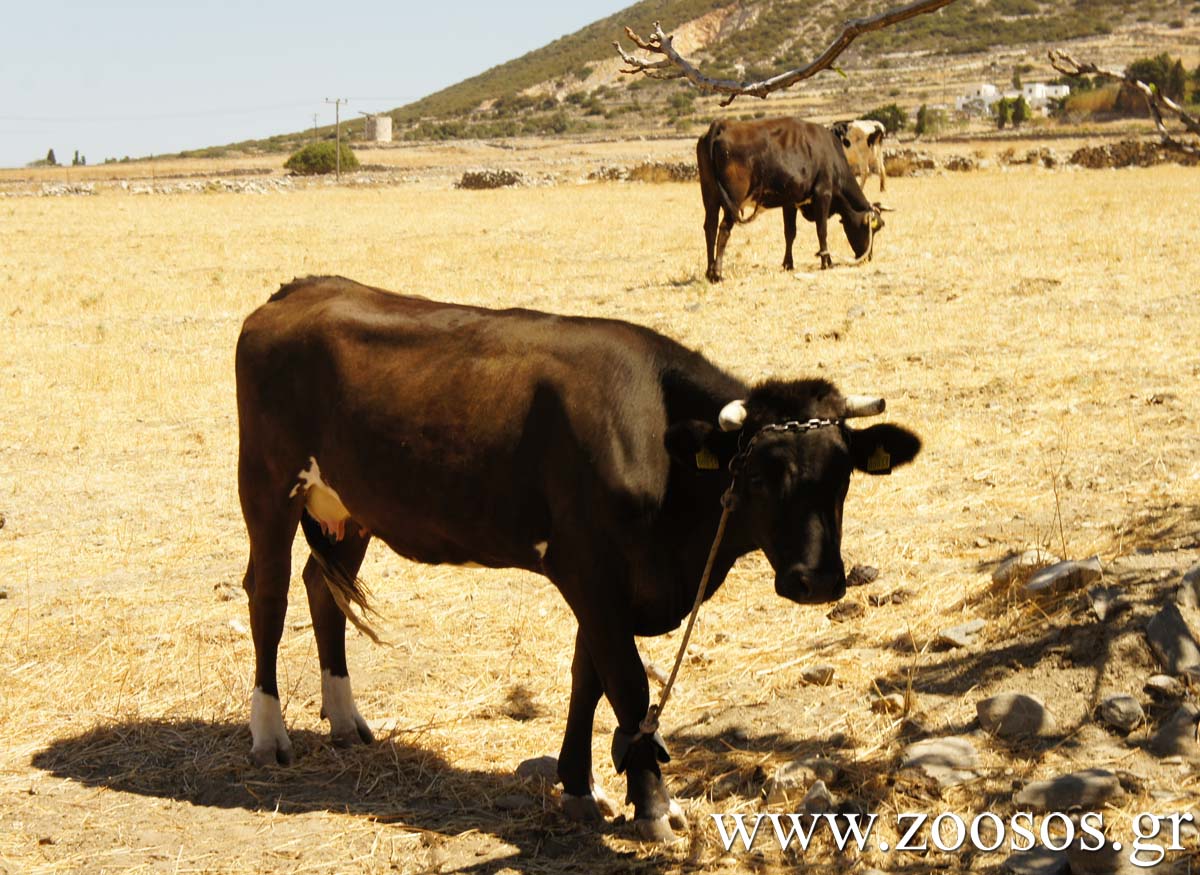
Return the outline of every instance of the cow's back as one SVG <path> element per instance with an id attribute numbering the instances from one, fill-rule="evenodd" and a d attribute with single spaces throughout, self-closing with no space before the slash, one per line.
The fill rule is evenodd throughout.
<path id="1" fill-rule="evenodd" d="M 290 283 L 246 319 L 237 350 L 238 403 L 243 449 L 288 456 L 282 468 L 298 470 L 309 456 L 316 457 L 352 513 L 401 553 L 426 561 L 476 561 L 485 564 L 515 564 L 503 547 L 511 539 L 528 553 L 528 513 L 539 527 L 556 504 L 572 501 L 561 490 L 589 490 L 626 505 L 656 507 L 665 493 L 669 465 L 662 439 L 667 424 L 657 347 L 665 338 L 623 322 L 560 316 L 525 310 L 492 310 L 393 294 L 338 278 L 311 278 Z M 438 542 L 438 531 L 471 532 L 474 543 L 489 545 L 483 555 L 461 557 L 455 544 Z M 370 505 L 385 493 L 403 508 Z M 391 530 L 389 517 L 406 519 L 404 532 Z"/>

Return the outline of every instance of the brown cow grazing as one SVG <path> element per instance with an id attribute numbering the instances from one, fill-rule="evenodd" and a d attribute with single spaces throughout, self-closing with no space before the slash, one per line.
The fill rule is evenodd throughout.
<path id="1" fill-rule="evenodd" d="M 639 836 L 665 840 L 684 822 L 660 775 L 668 751 L 658 732 L 642 730 L 650 692 L 634 636 L 662 635 L 678 627 L 695 598 L 722 510 L 722 496 L 737 473 L 731 510 L 705 595 L 716 593 L 739 556 L 761 549 L 774 569 L 775 592 L 797 604 L 835 601 L 847 590 L 841 549 L 843 506 L 854 469 L 879 475 L 911 460 L 921 448 L 918 436 L 894 424 L 852 428 L 853 418 L 881 413 L 883 399 L 845 396 L 824 380 L 768 380 L 751 387 L 686 347 L 649 329 L 617 320 L 567 317 L 521 309 L 493 310 L 396 295 L 341 278 L 317 277 L 288 283 L 246 319 L 236 348 L 240 499 L 249 534 L 250 558 L 245 578 L 257 664 L 250 716 L 253 761 L 261 765 L 290 762 L 293 753 L 280 708 L 275 662 L 287 605 L 293 541 L 300 526 L 312 551 L 303 572 L 322 675 L 322 709 L 337 745 L 368 743 L 373 737 L 352 696 L 345 649 L 346 620 L 364 600 L 356 575 L 372 538 L 415 561 L 523 569 L 543 575 L 559 589 L 578 621 L 570 702 L 558 765 L 565 813 L 574 818 L 600 820 L 606 801 L 592 778 L 593 714 L 604 695 L 619 721 L 612 747 L 615 770 L 625 774 Z"/>
<path id="2" fill-rule="evenodd" d="M 751 221 L 760 209 L 780 207 L 783 211 L 785 240 L 784 269 L 793 270 L 792 244 L 796 234 L 796 211 L 817 225 L 821 269 L 833 266 L 827 246 L 827 224 L 830 212 L 839 214 L 857 261 L 871 258 L 874 234 L 883 227 L 879 206 L 869 203 L 849 166 L 840 141 L 828 128 L 793 118 L 777 118 L 743 122 L 717 120 L 697 142 L 697 157 L 705 214 L 704 224 L 707 249 L 707 280 L 719 283 L 723 255 L 733 224 Z M 741 217 L 744 205 L 753 204 L 753 211 L 748 218 Z"/>

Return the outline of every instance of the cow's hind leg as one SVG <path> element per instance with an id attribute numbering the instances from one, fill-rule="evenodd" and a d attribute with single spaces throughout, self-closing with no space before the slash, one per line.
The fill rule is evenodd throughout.
<path id="1" fill-rule="evenodd" d="M 292 508 L 282 501 L 279 508 L 264 508 L 261 501 L 247 500 L 243 489 L 243 506 L 250 537 L 251 555 L 244 581 L 249 603 L 251 629 L 255 650 L 255 684 L 251 701 L 250 727 L 252 738 L 251 758 L 256 765 L 287 764 L 292 761 L 292 748 L 283 721 L 276 675 L 277 654 L 285 620 L 291 568 L 291 547 L 298 519 L 298 507 Z"/>
<path id="2" fill-rule="evenodd" d="M 718 227 L 720 216 L 720 206 L 716 203 L 710 203 L 706 198 L 705 207 L 704 232 L 705 232 L 707 265 L 706 270 L 706 279 L 710 282 L 719 282 L 721 278 L 719 273 L 715 251 Z"/>
<path id="3" fill-rule="evenodd" d="M 793 244 L 796 234 L 797 226 L 796 219 L 797 209 L 795 205 L 786 203 L 782 205 L 785 243 L 785 253 L 782 266 L 786 270 L 790 271 L 794 269 L 793 256 Z"/>
<path id="4" fill-rule="evenodd" d="M 726 208 L 722 208 L 723 217 L 720 223 L 716 242 L 714 263 L 710 271 L 709 279 L 714 282 L 720 281 L 722 274 L 723 256 L 734 224 L 736 220 L 736 215 Z"/>
<path id="5" fill-rule="evenodd" d="M 346 659 L 345 640 L 346 618 L 336 602 L 317 562 L 311 555 L 302 571 L 317 644 L 322 684 L 322 698 L 321 715 L 329 721 L 332 741 L 337 747 L 348 747 L 360 743 L 370 743 L 374 740 L 372 732 L 358 711 L 353 698 Z M 335 562 L 352 578 L 356 575 L 363 561 L 370 539 L 353 520 L 347 520 L 343 538 L 324 547 L 326 561 Z"/>

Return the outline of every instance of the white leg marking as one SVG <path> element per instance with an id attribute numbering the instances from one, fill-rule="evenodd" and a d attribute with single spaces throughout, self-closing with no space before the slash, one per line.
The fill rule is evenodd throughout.
<path id="1" fill-rule="evenodd" d="M 251 702 L 250 726 L 252 737 L 252 756 L 256 764 L 265 765 L 281 762 L 286 763 L 291 761 L 291 743 L 286 731 L 278 698 L 264 693 L 261 688 L 256 687 L 253 692 Z"/>
<path id="2" fill-rule="evenodd" d="M 339 746 L 346 746 L 362 742 L 368 743 L 373 740 L 373 736 L 366 722 L 356 708 L 349 677 L 334 677 L 327 668 L 322 671 L 322 713 L 329 720 L 333 742 Z"/>
<path id="3" fill-rule="evenodd" d="M 548 541 L 539 541 L 534 544 L 533 547 L 540 559 L 544 559 L 548 548 Z"/>
<path id="4" fill-rule="evenodd" d="M 615 817 L 620 811 L 605 791 L 602 785 L 597 781 L 593 771 L 592 780 L 592 795 L 601 813 L 606 817 Z"/>

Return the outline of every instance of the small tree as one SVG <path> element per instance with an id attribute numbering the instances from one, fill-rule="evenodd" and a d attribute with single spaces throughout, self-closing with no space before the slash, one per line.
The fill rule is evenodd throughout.
<path id="1" fill-rule="evenodd" d="M 917 137 L 920 137 L 927 133 L 928 117 L 928 112 L 927 105 L 923 103 L 919 108 L 916 117 L 914 132 Z"/>
<path id="2" fill-rule="evenodd" d="M 1023 96 L 1019 96 L 1012 104 L 1012 114 L 1011 119 L 1014 127 L 1020 127 L 1021 124 L 1029 120 L 1032 115 L 1031 108 Z"/>
<path id="3" fill-rule="evenodd" d="M 1007 98 L 1002 98 L 995 104 L 994 111 L 996 117 L 998 129 L 1004 129 L 1008 123 L 1012 121 L 1013 109 L 1012 102 Z"/>
<path id="4" fill-rule="evenodd" d="M 46 164 L 52 166 L 57 166 L 58 164 L 53 148 L 49 148 L 45 161 Z"/>
<path id="5" fill-rule="evenodd" d="M 337 148 L 334 142 L 326 141 L 307 145 L 290 156 L 283 166 L 298 175 L 321 175 L 335 172 L 337 165 Z M 341 146 L 341 170 L 352 170 L 359 166 L 358 160 L 350 147 L 344 142 Z"/>
<path id="6" fill-rule="evenodd" d="M 1181 59 L 1176 59 L 1170 70 L 1164 91 L 1167 96 L 1178 102 L 1182 102 L 1185 97 L 1187 82 L 1187 75 Z"/>
<path id="7" fill-rule="evenodd" d="M 79 150 L 75 149 L 72 161 L 72 166 L 80 166 L 80 161 Z"/>

